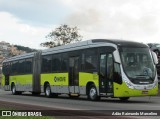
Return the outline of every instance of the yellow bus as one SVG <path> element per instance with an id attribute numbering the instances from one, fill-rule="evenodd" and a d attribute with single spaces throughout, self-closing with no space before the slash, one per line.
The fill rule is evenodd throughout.
<path id="1" fill-rule="evenodd" d="M 156 68 L 157 60 L 155 54 L 151 51 L 147 45 L 141 43 L 129 41 L 104 39 L 94 39 L 91 40 L 75 43 L 35 52 L 21 55 L 17 56 L 7 59 L 3 62 L 3 69 L 2 87 L 6 90 L 11 90 L 13 95 L 18 94 L 22 94 L 22 92 L 32 92 L 32 94 L 36 94 L 45 93 L 46 97 L 56 97 L 61 94 L 66 94 L 70 96 L 70 97 L 74 96 L 87 95 L 88 99 L 93 101 L 98 100 L 102 97 L 106 97 L 119 98 L 122 100 L 127 100 L 131 97 L 138 96 L 152 96 L 157 95 L 158 91 L 158 82 Z"/>

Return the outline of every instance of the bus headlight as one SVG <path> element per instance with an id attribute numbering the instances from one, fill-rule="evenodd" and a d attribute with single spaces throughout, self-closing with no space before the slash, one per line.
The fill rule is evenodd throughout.
<path id="1" fill-rule="evenodd" d="M 134 88 L 130 82 L 126 81 L 125 82 L 126 84 L 129 88 L 134 89 Z"/>
<path id="2" fill-rule="evenodd" d="M 155 80 L 153 86 L 154 89 L 157 85 L 158 83 L 158 80 Z"/>

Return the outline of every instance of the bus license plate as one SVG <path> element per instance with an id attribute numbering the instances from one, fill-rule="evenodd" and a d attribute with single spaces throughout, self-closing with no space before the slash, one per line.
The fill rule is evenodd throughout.
<path id="1" fill-rule="evenodd" d="M 142 91 L 142 94 L 148 94 L 148 91 Z"/>

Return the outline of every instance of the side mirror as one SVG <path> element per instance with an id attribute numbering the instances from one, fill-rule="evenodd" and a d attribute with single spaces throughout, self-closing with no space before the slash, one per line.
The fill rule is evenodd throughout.
<path id="1" fill-rule="evenodd" d="M 158 64 L 158 60 L 157 56 L 155 52 L 151 51 L 154 63 L 157 65 Z"/>
<path id="2" fill-rule="evenodd" d="M 115 61 L 115 62 L 120 63 L 121 63 L 121 62 L 119 53 L 116 49 L 113 53 Z"/>

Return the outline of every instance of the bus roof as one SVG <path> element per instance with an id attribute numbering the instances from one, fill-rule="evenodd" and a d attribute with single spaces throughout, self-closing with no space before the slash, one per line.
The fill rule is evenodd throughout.
<path id="1" fill-rule="evenodd" d="M 142 43 L 140 43 L 132 41 L 119 40 L 115 39 L 91 39 L 93 40 L 89 40 L 76 43 L 64 45 L 62 46 L 52 48 L 44 50 L 42 50 L 42 55 L 44 55 L 58 53 L 70 51 L 83 49 L 88 48 L 95 47 L 104 46 L 108 46 L 117 47 L 115 46 L 122 47 L 138 47 L 136 48 L 141 47 L 148 47 L 148 46 Z M 29 53 L 21 55 L 15 56 L 11 58 L 5 60 L 4 62 L 12 61 L 20 59 L 28 58 L 33 57 L 35 52 L 31 52 L 33 53 Z"/>
<path id="2" fill-rule="evenodd" d="M 146 44 L 141 43 L 133 41 L 120 40 L 116 39 L 94 39 L 93 38 L 92 43 L 112 43 L 118 45 L 116 46 L 120 46 L 124 47 L 122 46 L 127 47 L 145 47 L 143 48 L 148 47 Z"/>
<path id="3" fill-rule="evenodd" d="M 113 39 L 91 39 L 93 40 L 89 40 L 76 43 L 70 44 L 65 45 L 61 46 L 48 49 L 42 51 L 42 55 L 45 55 L 55 53 L 65 52 L 75 50 L 83 49 L 93 47 L 104 46 L 108 46 L 117 47 L 115 46 L 122 47 L 138 47 L 136 48 L 140 47 L 142 48 L 143 47 L 148 47 L 148 46 L 142 43 L 140 43 L 132 41 L 121 40 Z"/>
<path id="4" fill-rule="evenodd" d="M 5 62 L 14 61 L 20 59 L 29 58 L 33 57 L 35 52 L 31 52 L 33 53 L 28 53 L 16 56 L 6 59 L 2 62 Z"/>

